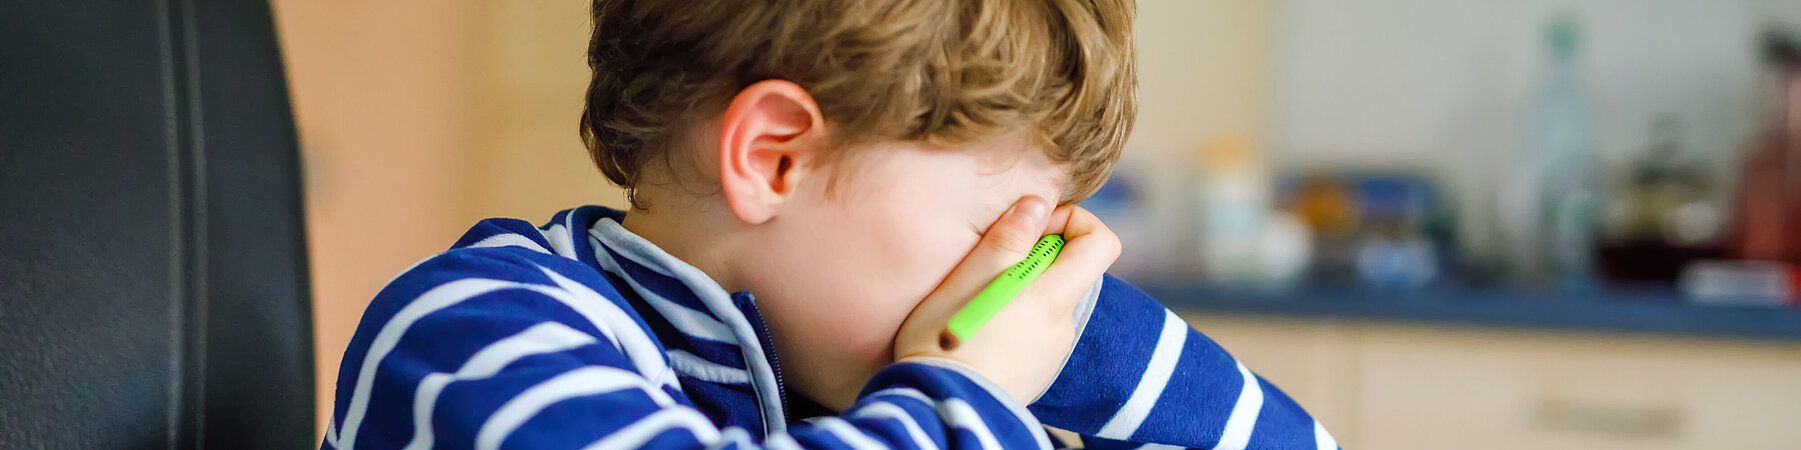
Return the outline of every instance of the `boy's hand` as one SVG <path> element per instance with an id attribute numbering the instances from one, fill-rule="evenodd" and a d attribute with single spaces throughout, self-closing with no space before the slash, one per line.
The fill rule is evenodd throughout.
<path id="1" fill-rule="evenodd" d="M 900 329 L 895 342 L 896 361 L 932 357 L 956 361 L 989 378 L 1022 404 L 1031 402 L 1053 382 L 1076 339 L 1073 314 L 1080 300 L 1118 256 L 1121 248 L 1117 237 L 1091 213 L 1074 206 L 1055 208 L 1037 195 L 1020 199 L 986 231 L 977 245 L 923 302 L 914 310 Z M 943 350 L 938 341 L 950 318 L 1008 267 L 1026 258 L 1035 243 L 1044 234 L 1062 234 L 1067 243 L 1055 262 L 981 329 L 952 350 Z"/>

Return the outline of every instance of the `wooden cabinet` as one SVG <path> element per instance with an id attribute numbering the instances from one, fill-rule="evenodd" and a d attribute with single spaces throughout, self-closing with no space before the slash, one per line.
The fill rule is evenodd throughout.
<path id="1" fill-rule="evenodd" d="M 1675 337 L 1332 321 L 1308 321 L 1208 314 L 1184 314 L 1192 323 L 1309 408 L 1347 448 L 1412 449 L 1505 449 L 1528 448 L 1632 449 L 1793 449 L 1801 444 L 1801 343 L 1721 340 Z"/>

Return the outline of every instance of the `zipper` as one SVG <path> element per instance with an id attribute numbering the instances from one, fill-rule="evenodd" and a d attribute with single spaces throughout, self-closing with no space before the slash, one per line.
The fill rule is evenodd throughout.
<path id="1" fill-rule="evenodd" d="M 732 297 L 742 304 L 741 308 L 748 309 L 747 314 L 758 337 L 763 350 L 763 354 L 774 375 L 776 392 L 780 402 L 780 419 L 784 424 L 788 421 L 790 405 L 784 382 L 783 373 L 780 367 L 773 340 L 762 315 L 754 300 L 748 292 L 742 292 Z"/>

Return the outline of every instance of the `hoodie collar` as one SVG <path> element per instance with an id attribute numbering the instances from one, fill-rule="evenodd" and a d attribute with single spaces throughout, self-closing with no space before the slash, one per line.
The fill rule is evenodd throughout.
<path id="1" fill-rule="evenodd" d="M 697 344 L 686 350 L 669 347 L 672 366 L 691 377 L 705 380 L 711 377 L 743 377 L 733 366 L 742 364 L 761 410 L 766 433 L 775 433 L 786 429 L 783 388 L 770 337 L 752 296 L 747 292 L 729 293 L 702 271 L 678 259 L 621 226 L 625 212 L 596 206 L 586 206 L 566 213 L 575 217 L 567 218 L 566 224 L 593 223 L 587 229 L 588 239 L 580 239 L 587 249 L 576 249 L 580 259 L 624 282 L 675 328 L 694 342 L 706 342 L 707 351 Z M 736 347 L 739 358 L 722 357 L 721 351 L 729 352 L 730 347 Z"/>

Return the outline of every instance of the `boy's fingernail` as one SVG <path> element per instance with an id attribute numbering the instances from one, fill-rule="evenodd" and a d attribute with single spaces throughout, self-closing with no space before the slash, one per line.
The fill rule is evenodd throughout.
<path id="1" fill-rule="evenodd" d="M 1049 204 L 1041 198 L 1036 196 L 1029 196 L 1016 206 L 1017 213 L 1028 220 L 1037 221 L 1047 217 L 1050 209 Z"/>

